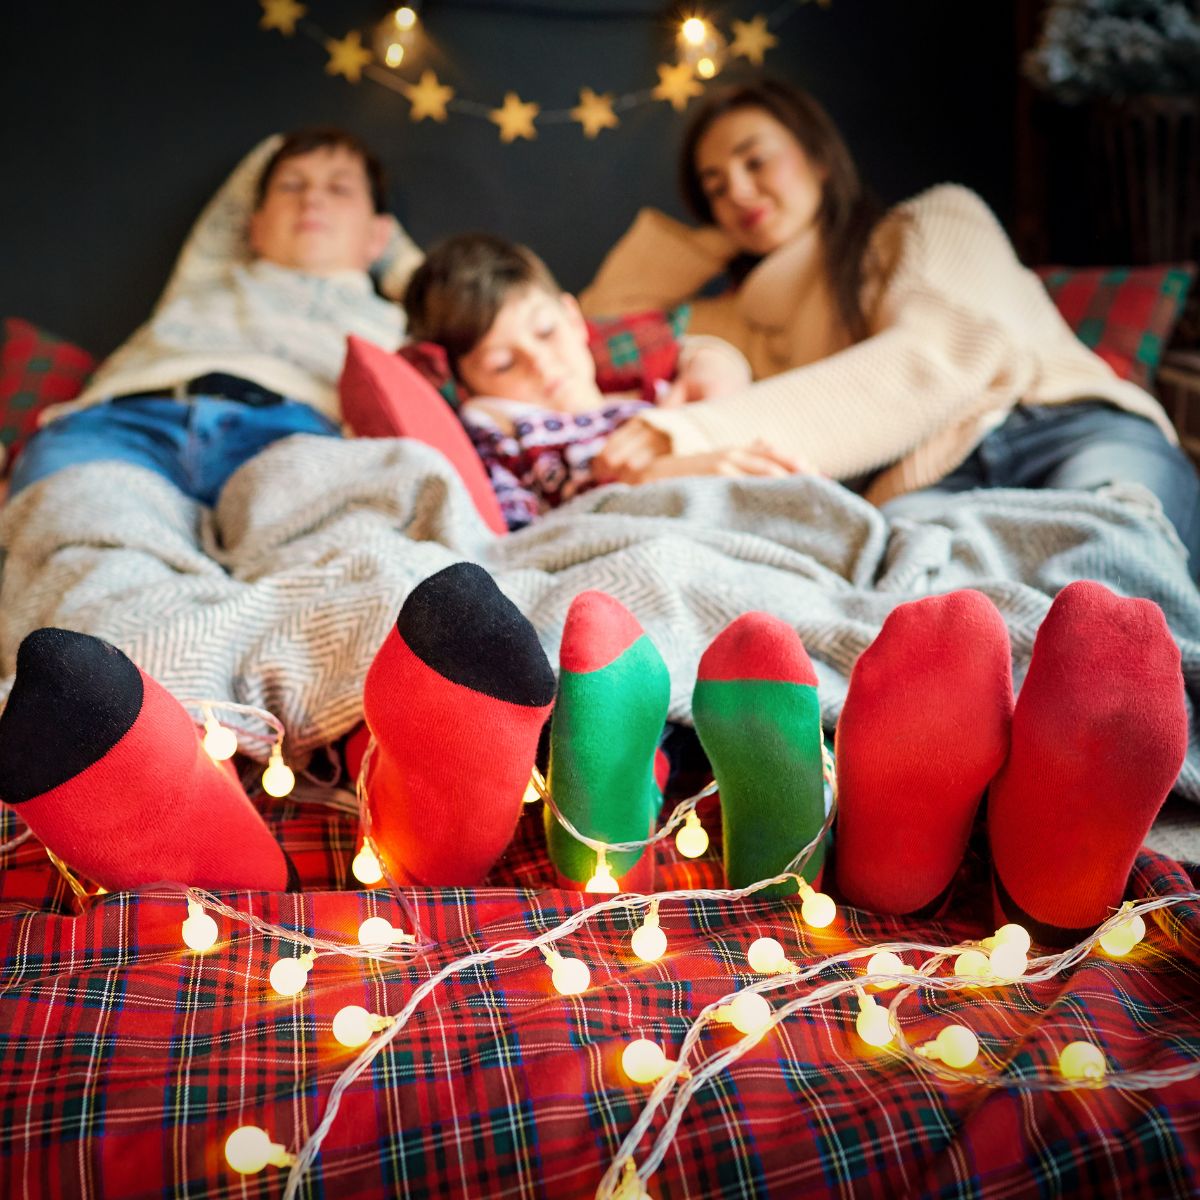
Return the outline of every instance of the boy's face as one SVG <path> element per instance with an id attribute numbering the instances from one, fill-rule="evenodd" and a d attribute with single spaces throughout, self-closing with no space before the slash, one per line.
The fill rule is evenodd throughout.
<path id="1" fill-rule="evenodd" d="M 306 274 L 327 275 L 349 270 L 365 270 L 384 249 L 390 233 L 390 220 L 374 211 L 369 181 L 361 158 L 343 146 L 331 146 L 288 158 L 277 165 L 260 206 L 251 217 L 250 242 L 257 257 Z"/>
<path id="2" fill-rule="evenodd" d="M 467 354 L 458 359 L 458 375 L 471 395 L 510 399 L 566 413 L 586 412 L 604 403 L 595 383 L 595 363 L 589 350 L 586 325 L 574 298 L 565 294 L 556 296 L 533 284 L 509 294 L 484 338 Z"/>

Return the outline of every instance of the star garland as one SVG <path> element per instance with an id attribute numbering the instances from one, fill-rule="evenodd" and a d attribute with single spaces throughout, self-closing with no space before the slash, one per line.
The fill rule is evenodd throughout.
<path id="1" fill-rule="evenodd" d="M 455 88 L 441 82 L 433 70 L 425 68 L 416 82 L 406 80 L 380 63 L 358 29 L 350 30 L 342 38 L 334 38 L 306 18 L 307 6 L 295 0 L 257 0 L 262 10 L 259 28 L 291 38 L 298 30 L 322 46 L 328 56 L 324 72 L 357 85 L 364 77 L 400 93 L 409 101 L 409 118 L 416 123 L 428 119 L 445 124 L 450 113 L 483 119 L 495 125 L 502 144 L 537 138 L 537 125 L 577 123 L 586 139 L 595 139 L 602 131 L 620 127 L 620 112 L 652 102 L 667 102 L 676 112 L 683 112 L 692 99 L 704 93 L 704 84 L 718 69 L 704 58 L 697 65 L 685 60 L 657 64 L 658 83 L 646 89 L 617 96 L 610 92 L 600 93 L 586 86 L 580 88 L 578 103 L 571 108 L 543 109 L 538 103 L 524 99 L 515 91 L 507 89 L 500 107 L 458 97 Z M 732 20 L 728 54 L 761 68 L 767 53 L 780 44 L 775 30 L 798 8 L 809 3 L 828 10 L 833 0 L 786 0 L 769 16 L 759 13 L 747 20 Z M 712 33 L 723 48 L 727 41 L 718 31 Z"/>

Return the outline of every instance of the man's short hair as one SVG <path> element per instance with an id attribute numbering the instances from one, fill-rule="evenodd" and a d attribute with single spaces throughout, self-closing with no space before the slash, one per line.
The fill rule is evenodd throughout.
<path id="1" fill-rule="evenodd" d="M 408 333 L 414 340 L 435 342 L 445 349 L 450 366 L 457 376 L 459 360 L 473 350 L 488 332 L 501 308 L 512 294 L 532 286 L 558 297 L 562 290 L 543 261 L 527 247 L 487 233 L 467 233 L 448 238 L 432 248 L 409 282 L 402 302 L 408 318 Z"/>
<path id="2" fill-rule="evenodd" d="M 256 210 L 262 206 L 272 178 L 279 167 L 288 160 L 321 149 L 343 148 L 356 156 L 363 162 L 375 213 L 387 213 L 387 190 L 383 168 L 378 158 L 362 140 L 348 131 L 335 126 L 324 125 L 303 128 L 286 134 L 282 143 L 265 165 L 258 181 L 255 199 Z"/>

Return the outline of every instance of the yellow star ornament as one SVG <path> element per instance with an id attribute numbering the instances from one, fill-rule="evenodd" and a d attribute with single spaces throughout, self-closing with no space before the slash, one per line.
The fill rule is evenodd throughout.
<path id="1" fill-rule="evenodd" d="M 409 85 L 406 94 L 411 104 L 410 119 L 414 121 L 431 118 L 439 122 L 447 121 L 447 105 L 456 92 L 452 87 L 440 84 L 433 70 L 424 70 L 418 83 Z"/>
<path id="2" fill-rule="evenodd" d="M 746 57 L 755 66 L 762 66 L 765 52 L 778 44 L 778 38 L 768 31 L 765 16 L 759 13 L 749 21 L 733 20 L 732 25 L 735 36 L 730 48 L 732 54 Z"/>
<path id="3" fill-rule="evenodd" d="M 602 129 L 618 127 L 619 121 L 613 110 L 613 93 L 597 95 L 592 89 L 585 87 L 580 90 L 580 102 L 578 106 L 570 110 L 571 118 L 582 125 L 586 138 L 595 138 Z"/>
<path id="4" fill-rule="evenodd" d="M 259 23 L 262 30 L 276 29 L 286 36 L 294 35 L 296 23 L 306 12 L 305 6 L 293 0 L 260 0 L 263 13 Z"/>
<path id="5" fill-rule="evenodd" d="M 534 102 L 522 102 L 516 92 L 507 92 L 502 108 L 490 110 L 490 120 L 500 128 L 500 138 L 503 143 L 511 143 L 518 138 L 535 139 L 534 121 L 541 108 Z"/>
<path id="6" fill-rule="evenodd" d="M 686 108 L 690 98 L 702 94 L 704 88 L 693 76 L 692 67 L 686 63 L 677 64 L 658 64 L 659 83 L 652 91 L 652 98 L 668 101 L 676 111 L 682 111 Z"/>
<path id="7" fill-rule="evenodd" d="M 363 68 L 372 61 L 373 56 L 370 50 L 363 46 L 359 31 L 353 30 L 340 40 L 334 39 L 326 40 L 325 47 L 330 56 L 325 68 L 327 73 L 333 75 L 342 75 L 351 83 L 359 82 Z"/>

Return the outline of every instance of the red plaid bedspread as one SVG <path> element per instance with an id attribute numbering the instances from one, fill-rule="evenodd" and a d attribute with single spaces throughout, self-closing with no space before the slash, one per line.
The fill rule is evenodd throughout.
<path id="1" fill-rule="evenodd" d="M 80 913 L 34 841 L 0 859 L 0 1196 L 16 1197 L 281 1197 L 286 1171 L 239 1177 L 224 1163 L 223 1140 L 239 1124 L 256 1124 L 296 1152 L 323 1117 L 332 1085 L 354 1056 L 331 1036 L 332 1015 L 346 1003 L 393 1014 L 443 964 L 504 940 L 530 937 L 586 905 L 579 895 L 537 887 L 547 876 L 537 811 L 528 811 L 491 888 L 413 892 L 425 933 L 438 943 L 428 957 L 397 968 L 338 956 L 318 959 L 307 988 L 292 1000 L 275 996 L 266 980 L 273 960 L 301 949 L 221 919 L 218 946 L 199 956 L 181 948 L 182 899 L 166 888 L 102 898 Z M 798 962 L 888 940 L 953 941 L 990 931 L 969 896 L 954 921 L 916 926 L 844 909 L 829 931 L 807 931 L 791 901 L 665 903 L 661 915 L 670 949 L 657 964 L 642 964 L 628 951 L 629 915 L 594 920 L 559 947 L 590 964 L 593 984 L 583 997 L 559 997 L 536 953 L 455 976 L 440 986 L 347 1094 L 299 1195 L 306 1197 L 467 1197 L 563 1200 L 591 1196 L 651 1090 L 626 1080 L 619 1065 L 622 1048 L 635 1035 L 654 1038 L 672 1055 L 699 1009 L 753 978 L 744 950 L 757 936 L 775 936 Z M 866 1051 L 854 1034 L 855 1006 L 845 999 L 788 1018 L 695 1097 L 648 1192 L 653 1198 L 768 1197 L 1114 1197 L 1161 1200 L 1200 1193 L 1200 1084 L 1195 1079 L 1146 1091 L 1032 1091 L 947 1084 L 916 1070 L 893 1051 Z M 1101 1044 L 1114 1070 L 1162 1070 L 1200 1059 L 1200 910 L 1182 905 L 1154 913 L 1147 940 L 1123 963 L 1094 955 L 1052 983 L 912 998 L 903 1021 L 909 1041 L 925 1041 L 953 1013 L 980 1035 L 990 1070 L 1023 1077 L 1054 1064 L 1059 1046 L 1084 1035 Z M 354 846 L 354 822 L 342 812 L 284 802 L 271 815 L 310 890 L 298 895 L 232 893 L 227 902 L 275 923 L 352 943 L 360 920 L 379 913 L 402 925 L 400 909 L 386 893 L 344 890 Z M 1197 886 L 1187 870 L 1160 856 L 1142 856 L 1130 888 L 1133 896 L 1184 892 Z M 719 886 L 719 863 L 665 862 L 659 886 Z M 703 1035 L 706 1052 L 736 1040 L 720 1028 Z M 6 813 L 0 836 L 20 828 Z M 661 1111 L 638 1157 L 661 1128 Z"/>

